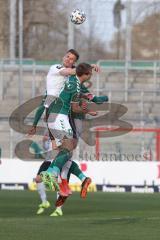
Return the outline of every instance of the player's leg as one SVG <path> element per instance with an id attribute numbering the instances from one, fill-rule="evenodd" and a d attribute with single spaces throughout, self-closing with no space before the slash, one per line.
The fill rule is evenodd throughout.
<path id="1" fill-rule="evenodd" d="M 91 183 L 91 178 L 85 176 L 85 175 L 80 169 L 77 163 L 73 161 L 72 162 L 72 163 L 69 169 L 65 168 L 63 170 L 63 174 L 67 174 L 67 179 L 69 183 L 70 175 L 72 174 L 78 177 L 82 182 L 81 186 L 81 190 L 80 195 L 82 199 L 86 198 L 88 188 Z M 69 195 L 65 197 L 60 195 L 59 196 L 57 199 L 56 204 L 55 202 L 56 207 L 62 206 L 66 201 Z"/>
<path id="2" fill-rule="evenodd" d="M 61 169 L 65 163 L 66 162 L 70 159 L 70 154 L 67 150 L 63 149 L 64 150 L 60 150 L 56 157 L 50 166 L 47 170 L 41 173 L 42 180 L 46 183 L 44 184 L 48 184 L 49 188 L 52 189 L 54 188 L 56 191 L 59 191 L 58 178 L 58 177 L 60 174 Z"/>
<path id="3" fill-rule="evenodd" d="M 80 196 L 83 198 L 85 198 L 87 194 L 87 190 L 89 186 L 91 183 L 91 178 L 85 176 L 83 172 L 80 169 L 78 165 L 78 164 L 73 161 L 71 166 L 70 173 L 71 173 L 79 178 L 82 182 Z M 82 119 L 76 118 L 74 118 L 70 117 L 70 120 L 72 128 L 74 132 L 74 137 L 75 137 L 74 141 L 75 147 L 77 146 L 79 137 L 80 137 L 83 131 L 83 123 Z"/>
<path id="4" fill-rule="evenodd" d="M 47 185 L 47 182 L 52 189 L 53 186 L 56 191 L 59 191 L 59 187 L 58 182 L 57 180 L 61 170 L 65 163 L 69 160 L 71 156 L 72 144 L 72 130 L 69 123 L 67 115 L 59 114 L 54 122 L 49 120 L 48 124 L 50 135 L 51 133 L 53 137 L 56 141 L 57 145 L 59 148 L 59 152 L 50 166 L 46 172 L 42 172 L 41 175 L 43 180 Z M 63 194 L 62 194 L 62 195 L 66 196 Z M 66 195 L 68 194 L 67 192 Z"/>
<path id="5" fill-rule="evenodd" d="M 42 181 L 40 175 L 41 172 L 47 170 L 49 166 L 52 163 L 49 161 L 44 161 L 41 165 L 38 171 L 37 175 L 35 179 L 37 186 L 37 190 L 39 194 L 41 200 L 41 204 L 39 204 L 39 207 L 37 211 L 37 214 L 39 214 L 43 213 L 45 209 L 50 207 L 50 204 L 48 200 L 47 201 L 47 197 L 44 183 Z"/>
<path id="6" fill-rule="evenodd" d="M 61 176 L 66 179 L 68 175 L 68 181 L 69 183 L 69 178 L 71 173 L 78 177 L 82 182 L 81 190 L 81 194 L 80 194 L 82 198 L 85 198 L 87 194 L 87 190 L 89 185 L 90 185 L 91 181 L 91 179 L 85 176 L 83 172 L 80 169 L 78 165 L 74 162 L 73 161 L 71 165 L 70 163 L 70 169 L 69 166 L 65 165 L 64 166 L 61 172 Z M 82 120 L 78 119 L 74 119 L 70 114 L 69 119 L 69 121 L 73 131 L 73 144 L 74 148 L 76 148 L 78 141 L 80 134 L 81 136 L 82 130 Z M 66 201 L 66 198 L 60 197 L 59 198 L 56 203 L 56 206 L 63 204 L 64 201 Z"/>
<path id="7" fill-rule="evenodd" d="M 87 194 L 87 190 L 89 186 L 91 183 L 91 178 L 85 176 L 85 175 L 80 169 L 77 163 L 73 161 L 72 160 L 72 164 L 70 169 L 70 173 L 78 177 L 82 182 L 81 186 L 81 190 L 80 194 L 81 198 L 85 198 Z"/>
<path id="8" fill-rule="evenodd" d="M 63 190 L 68 192 L 68 195 L 71 195 L 72 193 L 71 189 L 69 187 L 68 182 L 68 178 L 67 180 L 69 170 L 72 164 L 72 160 L 68 160 L 70 161 L 67 161 L 65 165 L 63 167 L 61 171 L 61 179 L 60 188 Z"/>
<path id="9" fill-rule="evenodd" d="M 66 196 L 63 196 L 59 194 L 59 197 L 57 194 L 57 200 L 55 204 L 56 208 L 59 207 L 63 206 L 67 199 L 70 195 Z M 69 169 L 67 168 L 65 169 L 63 169 L 65 173 L 66 175 L 67 173 L 67 181 L 69 184 L 70 174 L 71 176 L 70 167 Z M 72 162 L 71 160 L 70 162 Z"/>
<path id="10" fill-rule="evenodd" d="M 56 217 L 64 215 L 63 214 L 62 208 L 63 204 L 64 203 L 61 204 L 55 207 L 57 208 L 53 211 L 54 212 L 49 215 L 52 217 Z M 60 196 L 58 192 L 57 195 L 57 200 L 58 200 Z M 66 198 L 68 197 L 63 197 Z"/>

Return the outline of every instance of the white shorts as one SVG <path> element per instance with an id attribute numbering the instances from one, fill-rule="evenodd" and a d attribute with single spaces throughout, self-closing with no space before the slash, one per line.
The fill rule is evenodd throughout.
<path id="1" fill-rule="evenodd" d="M 66 138 L 71 139 L 73 138 L 73 132 L 71 127 L 69 121 L 68 115 L 60 114 L 52 114 L 52 112 L 49 116 L 47 125 L 49 130 L 51 136 L 52 135 L 56 142 L 57 147 L 62 145 L 62 139 Z"/>

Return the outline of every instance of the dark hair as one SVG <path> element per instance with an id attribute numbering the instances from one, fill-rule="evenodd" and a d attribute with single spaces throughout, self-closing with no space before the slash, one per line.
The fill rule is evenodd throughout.
<path id="1" fill-rule="evenodd" d="M 90 64 L 86 63 L 82 63 L 78 64 L 76 68 L 76 72 L 77 76 L 81 77 L 83 74 L 89 74 L 92 70 L 92 66 Z"/>
<path id="2" fill-rule="evenodd" d="M 72 49 L 71 49 L 66 52 L 69 53 L 70 53 L 76 56 L 76 60 L 80 59 L 79 58 L 79 54 L 76 50 Z"/>

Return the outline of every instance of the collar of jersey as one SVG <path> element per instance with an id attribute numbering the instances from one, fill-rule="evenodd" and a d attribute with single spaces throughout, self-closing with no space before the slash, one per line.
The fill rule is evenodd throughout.
<path id="1" fill-rule="evenodd" d="M 76 76 L 77 81 L 78 79 L 79 84 L 81 84 L 81 83 L 77 75 Z"/>

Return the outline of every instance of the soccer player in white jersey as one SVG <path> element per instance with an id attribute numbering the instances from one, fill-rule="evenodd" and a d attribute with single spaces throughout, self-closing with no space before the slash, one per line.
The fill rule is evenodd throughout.
<path id="1" fill-rule="evenodd" d="M 63 87 L 65 82 L 68 78 L 69 76 L 74 75 L 76 74 L 75 65 L 79 58 L 79 54 L 76 50 L 72 49 L 71 49 L 67 51 L 63 58 L 62 63 L 63 64 L 56 64 L 51 66 L 46 78 L 46 90 L 47 96 L 43 103 L 46 109 L 49 108 L 50 104 L 55 100 L 55 98 L 59 97 L 60 92 Z M 29 130 L 28 134 L 30 135 L 34 135 L 36 132 L 36 124 L 33 124 L 32 128 Z M 93 70 L 98 73 L 100 72 L 100 68 L 95 64 L 91 64 Z M 41 116 L 43 114 L 43 110 L 42 112 Z M 35 122 L 37 123 L 36 119 Z"/>
<path id="2" fill-rule="evenodd" d="M 68 76 L 73 75 L 75 75 L 75 69 L 74 65 L 79 58 L 79 55 L 77 51 L 73 49 L 69 49 L 63 58 L 62 64 L 56 64 L 51 66 L 46 78 L 46 85 L 47 97 L 44 105 L 47 109 L 53 101 L 57 98 L 59 97 L 60 92 L 63 87 L 65 82 L 68 78 Z"/>
<path id="3" fill-rule="evenodd" d="M 76 74 L 75 65 L 79 58 L 79 55 L 77 51 L 73 49 L 71 49 L 67 51 L 67 52 L 64 56 L 62 62 L 62 64 L 56 64 L 51 66 L 46 78 L 46 85 L 47 97 L 44 105 L 47 109 L 51 103 L 55 98 L 59 97 L 60 92 L 62 89 L 66 80 L 67 80 L 69 76 L 74 75 Z M 92 67 L 94 71 L 99 72 L 99 67 L 95 64 L 91 64 Z"/>
<path id="4" fill-rule="evenodd" d="M 69 75 L 75 75 L 75 70 L 74 65 L 79 58 L 79 55 L 76 50 L 72 49 L 69 49 L 66 54 L 63 58 L 62 65 L 56 64 L 50 67 L 50 69 L 47 75 L 47 95 L 48 95 L 44 105 L 48 108 L 50 105 L 59 95 L 63 86 Z M 36 125 L 33 125 L 33 126 L 30 131 L 29 134 L 33 135 L 36 131 Z M 95 72 L 99 72 L 99 68 L 97 65 L 93 64 L 92 63 L 92 67 Z"/>

